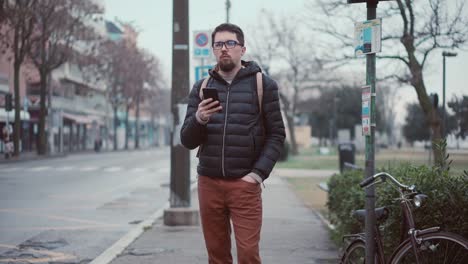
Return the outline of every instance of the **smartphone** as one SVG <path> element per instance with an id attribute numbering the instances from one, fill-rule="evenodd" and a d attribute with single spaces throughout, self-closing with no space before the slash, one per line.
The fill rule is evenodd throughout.
<path id="1" fill-rule="evenodd" d="M 208 87 L 203 89 L 203 98 L 205 99 L 212 98 L 214 102 L 215 101 L 219 101 L 218 92 L 216 88 L 210 88 Z"/>

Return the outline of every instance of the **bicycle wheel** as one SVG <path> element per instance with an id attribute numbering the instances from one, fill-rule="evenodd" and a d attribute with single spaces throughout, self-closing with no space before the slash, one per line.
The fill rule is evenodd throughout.
<path id="1" fill-rule="evenodd" d="M 417 250 L 420 258 L 420 263 L 429 264 L 438 264 L 442 263 L 451 264 L 457 264 L 468 263 L 468 241 L 462 237 L 453 233 L 441 232 L 425 234 L 419 237 L 422 241 L 418 246 Z M 396 264 L 416 263 L 415 255 L 411 243 L 408 239 L 404 245 L 399 248 L 392 258 L 391 263 Z"/>
<path id="2" fill-rule="evenodd" d="M 355 240 L 347 247 L 341 260 L 341 264 L 361 264 L 365 262 L 365 242 L 361 240 Z"/>

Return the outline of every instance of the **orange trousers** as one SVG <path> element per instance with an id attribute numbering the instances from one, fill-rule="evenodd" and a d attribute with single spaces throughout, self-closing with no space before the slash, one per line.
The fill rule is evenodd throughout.
<path id="1" fill-rule="evenodd" d="M 260 184 L 247 182 L 240 179 L 228 180 L 220 178 L 214 178 L 203 176 L 198 176 L 198 192 L 200 212 L 202 227 L 209 259 L 209 264 L 228 264 L 233 263 L 231 251 L 231 219 L 235 236 L 238 260 L 238 264 L 257 264 L 261 263 L 259 252 L 259 245 L 262 220 L 262 207 L 261 188 Z"/>

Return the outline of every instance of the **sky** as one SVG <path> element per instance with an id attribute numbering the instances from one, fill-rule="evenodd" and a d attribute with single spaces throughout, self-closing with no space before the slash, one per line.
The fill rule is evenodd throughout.
<path id="1" fill-rule="evenodd" d="M 164 69 L 166 83 L 170 85 L 172 42 L 172 0 L 105 0 L 106 18 L 112 20 L 116 17 L 127 22 L 132 22 L 141 32 L 138 40 L 139 46 L 148 50 L 159 58 Z M 304 0 L 231 0 L 230 22 L 238 25 L 243 29 L 246 36 L 250 36 L 249 32 L 256 24 L 260 10 L 266 8 L 276 14 L 292 15 L 300 13 L 304 6 Z M 199 30 L 211 30 L 219 24 L 226 21 L 225 0 L 192 0 L 189 7 L 190 23 L 189 36 L 192 45 L 192 32 Z M 462 51 L 455 57 L 448 57 L 446 63 L 446 96 L 448 102 L 453 95 L 468 95 L 468 51 Z M 430 65 L 425 71 L 425 81 L 428 93 L 437 92 L 442 100 L 442 51 L 436 51 L 431 55 Z M 399 90 L 401 101 L 396 105 L 402 109 L 407 102 L 413 102 L 417 100 L 414 88 L 407 87 Z M 198 62 L 191 60 L 191 74 L 192 80 L 194 75 L 194 67 Z M 365 17 L 365 4 L 360 7 Z M 246 45 L 248 54 L 248 38 Z M 468 7 L 465 13 L 468 17 Z M 400 115 L 399 120 L 405 117 Z"/>

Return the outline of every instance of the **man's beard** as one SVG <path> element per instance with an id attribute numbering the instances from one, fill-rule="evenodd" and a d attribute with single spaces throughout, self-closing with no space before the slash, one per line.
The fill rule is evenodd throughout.
<path id="1" fill-rule="evenodd" d="M 236 66 L 232 59 L 221 59 L 218 63 L 218 64 L 220 68 L 223 72 L 228 72 L 232 71 L 235 67 Z"/>

